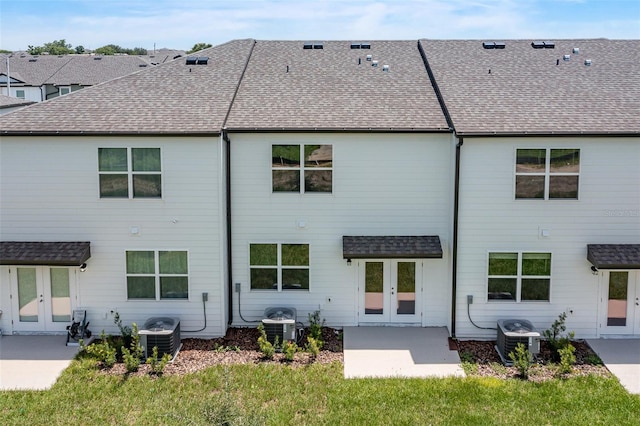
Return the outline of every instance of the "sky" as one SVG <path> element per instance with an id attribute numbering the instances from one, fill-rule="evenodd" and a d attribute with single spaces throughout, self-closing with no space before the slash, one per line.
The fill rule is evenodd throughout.
<path id="1" fill-rule="evenodd" d="M 0 50 L 26 50 L 29 45 L 36 46 L 63 39 L 74 47 L 81 45 L 87 49 L 94 49 L 111 43 L 125 47 L 188 49 L 201 42 L 217 45 L 233 39 L 248 38 L 267 40 L 361 40 L 474 39 L 544 39 L 589 38 L 640 39 L 640 0 L 377 0 L 232 0 L 228 1 L 208 0 L 0 0 Z"/>

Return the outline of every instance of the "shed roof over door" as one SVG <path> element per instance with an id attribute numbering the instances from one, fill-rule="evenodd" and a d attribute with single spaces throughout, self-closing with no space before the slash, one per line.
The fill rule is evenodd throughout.
<path id="1" fill-rule="evenodd" d="M 587 247 L 587 258 L 597 269 L 640 269 L 640 244 L 589 244 Z"/>
<path id="2" fill-rule="evenodd" d="M 90 258 L 90 242 L 0 242 L 0 265 L 35 265 L 58 266 L 80 266 Z"/>
<path id="3" fill-rule="evenodd" d="M 343 236 L 343 258 L 347 259 L 396 258 L 442 258 L 443 254 L 439 236 Z"/>

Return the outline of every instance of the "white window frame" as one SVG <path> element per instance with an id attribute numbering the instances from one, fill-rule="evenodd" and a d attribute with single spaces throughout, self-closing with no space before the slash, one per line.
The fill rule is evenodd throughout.
<path id="1" fill-rule="evenodd" d="M 311 270 L 310 266 L 311 262 L 311 245 L 307 242 L 250 242 L 248 246 L 249 282 L 250 291 L 261 292 L 289 292 L 293 293 L 310 292 L 311 288 Z M 305 245 L 308 247 L 309 255 L 309 264 L 305 266 L 282 265 L 282 245 Z M 276 265 L 251 265 L 251 245 L 277 245 L 277 260 Z M 252 288 L 251 277 L 251 269 L 277 269 L 277 289 L 256 289 Z M 293 289 L 283 288 L 283 282 L 282 275 L 283 269 L 294 269 L 307 270 L 309 275 L 309 289 Z"/>
<path id="2" fill-rule="evenodd" d="M 164 167 L 163 160 L 163 149 L 159 147 L 116 147 L 104 146 L 98 148 L 98 154 L 100 149 L 127 149 L 127 171 L 101 171 L 100 168 L 99 154 L 98 157 L 98 193 L 100 199 L 125 199 L 148 200 L 160 200 L 164 198 L 164 186 L 163 171 Z M 134 149 L 160 149 L 160 171 L 133 171 L 133 156 L 132 154 Z M 127 183 L 128 197 L 110 197 L 102 196 L 100 186 L 100 175 L 110 175 L 122 175 L 127 174 Z M 160 197 L 146 197 L 134 196 L 133 179 L 134 175 L 160 175 Z"/>
<path id="3" fill-rule="evenodd" d="M 287 166 L 277 167 L 271 166 L 271 188 L 273 194 L 306 194 L 333 194 L 333 172 L 334 150 L 334 145 L 330 143 L 271 143 L 271 156 L 273 152 L 273 146 L 298 146 L 300 150 L 300 167 L 285 167 Z M 327 145 L 331 146 L 332 159 L 331 157 L 332 167 L 306 167 L 305 162 L 305 145 Z M 331 171 L 332 178 L 331 191 L 315 191 L 305 192 L 305 173 L 307 170 L 312 171 Z M 300 171 L 299 182 L 299 191 L 274 191 L 273 186 L 273 171 L 277 170 L 290 171 Z"/>
<path id="4" fill-rule="evenodd" d="M 63 96 L 71 93 L 71 87 L 69 86 L 59 86 L 59 96 Z"/>
<path id="5" fill-rule="evenodd" d="M 126 299 L 130 301 L 191 301 L 190 254 L 188 250 L 182 249 L 129 249 L 125 251 L 125 289 Z M 127 252 L 154 252 L 154 274 L 131 274 L 126 271 Z M 182 252 L 186 253 L 187 259 L 187 274 L 160 274 L 159 252 Z M 161 298 L 160 277 L 187 277 L 187 298 Z M 128 277 L 154 277 L 154 288 L 155 298 L 130 298 L 128 294 Z"/>
<path id="6" fill-rule="evenodd" d="M 534 250 L 520 251 L 499 250 L 487 251 L 486 270 L 486 288 L 485 295 L 488 303 L 533 303 L 537 304 L 544 303 L 551 303 L 553 266 L 553 260 L 554 256 L 552 252 L 548 251 L 538 251 Z M 517 275 L 489 275 L 489 263 L 491 254 L 517 254 Z M 528 254 L 549 254 L 551 257 L 549 271 L 550 275 L 523 275 L 522 271 L 523 267 L 523 255 Z M 549 279 L 549 292 L 547 300 L 521 300 L 522 290 L 522 279 Z M 489 299 L 489 279 L 496 278 L 511 279 L 516 278 L 516 296 L 515 300 L 503 299 Z"/>
<path id="7" fill-rule="evenodd" d="M 514 173 L 513 192 L 515 200 L 534 200 L 532 201 L 549 200 L 555 201 L 562 200 L 580 200 L 580 164 L 582 160 L 581 149 L 577 148 L 559 148 L 529 147 L 520 147 L 515 149 L 514 158 Z M 579 170 L 576 172 L 551 172 L 551 150 L 563 150 L 565 149 L 577 150 L 580 157 L 580 161 L 578 165 Z M 545 150 L 545 168 L 544 172 L 531 173 L 517 172 L 518 160 L 518 150 Z M 578 183 L 577 194 L 575 198 L 549 198 L 550 178 L 556 176 L 578 176 Z M 516 193 L 517 189 L 517 176 L 544 176 L 544 198 L 518 198 Z"/>

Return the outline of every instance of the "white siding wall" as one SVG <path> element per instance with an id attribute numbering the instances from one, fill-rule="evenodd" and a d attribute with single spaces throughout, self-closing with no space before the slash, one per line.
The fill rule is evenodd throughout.
<path id="1" fill-rule="evenodd" d="M 2 87 L 2 94 L 13 97 L 17 97 L 17 90 L 24 90 L 25 94 L 24 100 L 29 101 L 38 102 L 42 102 L 42 92 L 40 87 L 24 86 L 16 86 L 12 85 L 10 89 L 10 94 L 9 94 L 6 86 Z"/>
<path id="2" fill-rule="evenodd" d="M 242 284 L 242 316 L 248 320 L 260 320 L 265 308 L 272 306 L 292 306 L 298 309 L 298 318 L 306 322 L 308 313 L 319 309 L 329 325 L 340 326 L 357 324 L 357 261 L 349 267 L 342 257 L 342 235 L 440 235 L 444 250 L 444 259 L 425 260 L 423 326 L 449 325 L 450 293 L 451 161 L 453 144 L 451 135 L 369 134 L 231 134 L 232 167 L 233 282 Z M 333 144 L 333 194 L 319 194 L 271 193 L 271 145 L 276 144 L 301 144 Z M 248 248 L 251 242 L 297 242 L 310 244 L 310 290 L 306 292 L 250 291 Z M 238 314 L 238 296 L 234 294 L 234 324 L 244 324 Z M 305 220 L 307 227 L 298 229 L 297 220 Z"/>
<path id="3" fill-rule="evenodd" d="M 640 140 L 636 138 L 466 138 L 462 150 L 458 266 L 457 337 L 478 337 L 495 338 L 495 331 L 483 331 L 473 327 L 467 319 L 466 294 L 475 296 L 470 315 L 475 323 L 485 327 L 495 327 L 497 318 L 522 318 L 531 320 L 538 329 L 547 330 L 560 313 L 570 308 L 575 312 L 567 318 L 567 329 L 575 331 L 578 337 L 592 337 L 597 335 L 600 283 L 603 277 L 591 275 L 590 264 L 586 259 L 587 243 L 638 243 L 640 239 Z M 579 200 L 514 200 L 515 157 L 517 148 L 580 148 Z M 487 275 L 488 253 L 492 251 L 535 251 L 552 253 L 551 302 L 535 303 L 487 302 Z M 546 238 L 538 236 L 541 228 L 547 229 L 551 235 Z"/>
<path id="4" fill-rule="evenodd" d="M 202 292 L 208 292 L 207 313 L 208 327 L 201 335 L 223 335 L 226 329 L 223 264 L 224 238 L 224 207 L 221 203 L 222 157 L 220 138 L 136 137 L 3 137 L 1 144 L 1 170 L 0 191 L 3 195 L 0 210 L 1 240 L 9 241 L 90 241 L 92 255 L 86 272 L 78 274 L 78 299 L 73 305 L 87 308 L 92 331 L 99 333 L 103 328 L 108 332 L 116 332 L 110 312 L 117 309 L 125 323 L 137 322 L 140 326 L 150 316 L 180 316 L 183 330 L 200 329 L 203 323 Z M 98 187 L 98 147 L 161 147 L 163 199 L 100 199 Z M 125 250 L 164 250 L 189 250 L 189 283 L 190 299 L 186 301 L 128 301 L 126 295 Z M 1 272 L 0 308 L 4 311 L 2 327 L 6 333 L 10 328 L 11 306 L 7 297 L 8 279 L 4 267 Z M 136 236 L 129 233 L 132 226 L 140 226 L 140 234 Z"/>

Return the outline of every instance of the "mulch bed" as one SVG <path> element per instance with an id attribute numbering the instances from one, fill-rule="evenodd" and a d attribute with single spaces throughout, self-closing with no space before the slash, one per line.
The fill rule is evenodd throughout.
<path id="1" fill-rule="evenodd" d="M 570 374 L 558 375 L 558 364 L 553 360 L 552 351 L 546 341 L 542 341 L 540 353 L 536 357 L 529 374 L 529 381 L 542 381 L 560 377 L 572 377 L 593 374 L 603 376 L 610 376 L 609 372 L 605 366 L 598 362 L 599 358 L 584 341 L 571 341 L 575 349 L 576 362 Z M 468 376 L 474 376 L 504 378 L 519 378 L 519 371 L 514 367 L 508 367 L 503 364 L 495 347 L 496 341 L 457 341 L 457 346 L 461 359 L 468 362 L 465 369 Z"/>
<path id="2" fill-rule="evenodd" d="M 308 365 L 313 363 L 328 364 L 335 362 L 343 362 L 342 332 L 329 327 L 322 327 L 323 348 L 314 360 L 307 352 L 296 353 L 293 362 L 286 361 L 283 354 L 277 352 L 272 360 L 265 360 L 259 349 L 258 343 L 259 331 L 255 328 L 230 328 L 224 337 L 209 339 L 186 338 L 182 340 L 182 346 L 178 354 L 172 362 L 165 367 L 163 375 L 183 375 L 193 373 L 215 365 L 250 364 L 279 364 L 291 366 L 295 368 Z M 121 375 L 126 374 L 126 369 L 123 363 L 117 363 L 111 369 L 102 369 L 106 374 Z M 151 368 L 147 365 L 141 364 L 138 371 L 127 375 L 132 376 L 143 376 L 149 374 Z M 306 342 L 307 328 L 302 333 L 299 343 Z"/>

